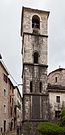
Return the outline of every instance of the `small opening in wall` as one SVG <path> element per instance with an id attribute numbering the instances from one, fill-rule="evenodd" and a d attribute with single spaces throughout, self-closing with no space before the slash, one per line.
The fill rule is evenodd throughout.
<path id="1" fill-rule="evenodd" d="M 40 18 L 36 15 L 35 14 L 32 18 L 32 28 L 36 28 L 40 29 Z"/>
<path id="2" fill-rule="evenodd" d="M 57 77 L 55 77 L 55 83 L 57 83 Z"/>
<path id="3" fill-rule="evenodd" d="M 56 102 L 59 103 L 60 103 L 60 96 L 56 96 Z"/>
<path id="4" fill-rule="evenodd" d="M 55 111 L 55 118 L 60 118 L 60 115 L 61 111 Z"/>
<path id="5" fill-rule="evenodd" d="M 38 63 L 38 52 L 35 52 L 34 55 L 34 63 Z"/>
<path id="6" fill-rule="evenodd" d="M 32 80 L 30 83 L 30 92 L 33 92 L 32 84 Z"/>
<path id="7" fill-rule="evenodd" d="M 40 82 L 39 86 L 40 84 L 40 94 L 42 91 L 42 82 Z"/>

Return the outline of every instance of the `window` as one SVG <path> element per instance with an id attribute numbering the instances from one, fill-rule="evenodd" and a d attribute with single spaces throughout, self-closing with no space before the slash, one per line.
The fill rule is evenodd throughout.
<path id="1" fill-rule="evenodd" d="M 55 118 L 60 118 L 60 115 L 61 111 L 55 111 Z"/>
<path id="2" fill-rule="evenodd" d="M 3 78 L 6 83 L 7 83 L 7 77 L 4 73 L 3 75 Z"/>
<path id="3" fill-rule="evenodd" d="M 12 117 L 12 107 L 10 107 L 10 112 Z"/>
<path id="4" fill-rule="evenodd" d="M 13 97 L 12 99 L 12 107 L 13 105 Z"/>
<path id="5" fill-rule="evenodd" d="M 6 96 L 6 90 L 4 88 L 4 96 Z"/>
<path id="6" fill-rule="evenodd" d="M 57 77 L 55 77 L 55 83 L 57 83 Z"/>
<path id="7" fill-rule="evenodd" d="M 10 97 L 10 104 L 11 102 L 11 95 Z"/>
<path id="8" fill-rule="evenodd" d="M 6 105 L 4 105 L 4 113 L 6 113 Z"/>
<path id="9" fill-rule="evenodd" d="M 35 52 L 34 55 L 34 63 L 38 63 L 38 52 Z"/>
<path id="10" fill-rule="evenodd" d="M 42 82 L 40 82 L 39 86 L 40 84 L 40 94 L 42 90 Z"/>
<path id="11" fill-rule="evenodd" d="M 60 96 L 56 96 L 56 102 L 59 103 L 60 103 Z"/>
<path id="12" fill-rule="evenodd" d="M 6 120 L 4 120 L 4 133 L 6 130 Z"/>
<path id="13" fill-rule="evenodd" d="M 1 128 L 1 134 L 2 132 L 2 126 Z"/>
<path id="14" fill-rule="evenodd" d="M 32 85 L 32 80 L 30 83 L 30 92 L 34 91 L 33 90 Z"/>
<path id="15" fill-rule="evenodd" d="M 10 85 L 10 90 L 11 88 L 11 83 Z"/>
<path id="16" fill-rule="evenodd" d="M 36 15 L 35 14 L 32 18 L 32 28 L 36 28 L 40 29 L 40 18 Z"/>

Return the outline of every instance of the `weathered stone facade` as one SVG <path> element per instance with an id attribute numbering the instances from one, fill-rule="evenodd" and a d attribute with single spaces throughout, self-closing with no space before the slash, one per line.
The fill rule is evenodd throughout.
<path id="1" fill-rule="evenodd" d="M 48 83 L 52 85 L 58 85 L 65 86 L 65 69 L 63 68 L 59 68 L 55 70 L 50 73 L 49 72 L 48 79 Z"/>
<path id="2" fill-rule="evenodd" d="M 6 66 L 5 65 L 1 57 L 0 60 L 0 134 L 6 132 L 7 132 L 14 129 L 15 127 L 15 121 L 14 106 L 15 108 L 14 103 L 14 86 L 11 80 L 12 80 Z"/>
<path id="3" fill-rule="evenodd" d="M 4 76 L 8 76 L 8 73 L 3 66 L 2 62 L 0 60 L 0 134 L 2 130 L 3 133 L 5 129 L 6 132 L 8 129 L 9 124 L 8 126 L 9 119 L 8 116 L 8 83 L 5 82 L 4 77 Z"/>
<path id="4" fill-rule="evenodd" d="M 31 122 L 48 120 L 48 100 L 47 83 L 47 63 L 48 47 L 47 40 L 48 42 L 48 37 L 47 33 L 48 29 L 48 20 L 49 12 L 45 11 L 43 11 L 27 8 L 23 7 L 22 12 L 22 23 L 21 27 L 22 45 L 23 63 L 23 76 L 22 74 L 23 80 L 23 122 L 27 121 L 31 121 Z M 36 23 L 40 22 L 38 23 L 40 24 L 32 24 L 34 23 L 34 19 L 31 19 L 34 17 L 36 20 Z M 32 26 L 34 25 L 37 25 L 37 27 Z M 37 19 L 38 17 L 39 19 L 38 21 Z M 36 52 L 36 57 L 35 55 Z"/>
<path id="5" fill-rule="evenodd" d="M 50 115 L 51 119 L 55 120 L 56 118 L 56 120 L 59 119 L 60 115 L 60 113 L 65 106 L 65 69 L 63 68 L 59 68 L 55 70 L 50 73 L 49 72 L 48 79 L 48 89 L 49 97 L 50 111 Z"/>

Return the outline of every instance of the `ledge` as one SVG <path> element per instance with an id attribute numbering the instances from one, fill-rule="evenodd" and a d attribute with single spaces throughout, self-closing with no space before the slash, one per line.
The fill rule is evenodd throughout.
<path id="1" fill-rule="evenodd" d="M 48 85 L 47 89 L 49 93 L 50 92 L 65 92 L 65 86 L 59 85 L 50 85 L 52 84 Z"/>
<path id="2" fill-rule="evenodd" d="M 31 63 L 24 62 L 23 65 L 27 65 L 36 66 L 44 67 L 48 68 L 48 65 L 43 64 L 39 64 Z"/>
<path id="3" fill-rule="evenodd" d="M 41 119 L 35 119 L 25 120 L 21 121 L 24 123 L 25 122 L 48 122 L 48 120 L 44 120 L 43 118 Z"/>
<path id="4" fill-rule="evenodd" d="M 44 93 L 23 93 L 23 95 L 35 96 L 48 96 L 48 95 L 47 91 L 44 95 Z"/>
<path id="5" fill-rule="evenodd" d="M 48 38 L 48 35 L 42 35 L 38 33 L 33 33 L 23 32 L 23 37 L 24 35 L 28 35 L 35 36 L 44 37 Z"/>

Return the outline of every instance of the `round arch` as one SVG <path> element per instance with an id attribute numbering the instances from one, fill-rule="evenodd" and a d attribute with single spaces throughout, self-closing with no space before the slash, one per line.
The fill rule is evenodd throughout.
<path id="1" fill-rule="evenodd" d="M 36 15 L 35 14 L 32 18 L 32 28 L 36 28 L 40 29 L 40 18 Z"/>

